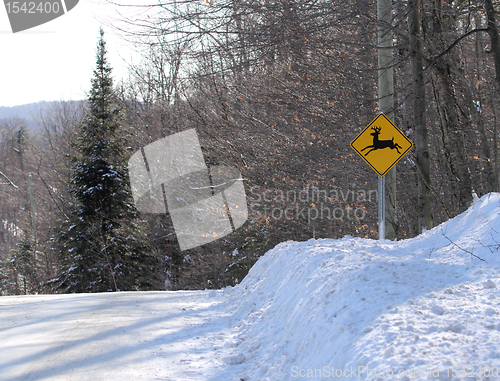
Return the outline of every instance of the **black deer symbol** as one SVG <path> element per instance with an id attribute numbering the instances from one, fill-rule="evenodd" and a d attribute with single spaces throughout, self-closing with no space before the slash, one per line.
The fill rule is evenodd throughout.
<path id="1" fill-rule="evenodd" d="M 364 155 L 366 156 L 371 152 L 375 150 L 386 148 L 396 149 L 399 155 L 401 153 L 400 152 L 398 148 L 402 148 L 399 144 L 395 143 L 394 142 L 394 137 L 390 140 L 379 140 L 378 137 L 380 135 L 381 127 L 372 127 L 372 131 L 373 129 L 375 131 L 369 134 L 373 136 L 373 144 L 366 147 L 361 150 L 362 151 L 363 151 L 369 148 L 373 148 Z"/>

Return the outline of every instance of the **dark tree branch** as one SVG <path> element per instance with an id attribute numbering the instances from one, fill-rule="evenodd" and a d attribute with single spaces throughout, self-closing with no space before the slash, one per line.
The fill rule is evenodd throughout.
<path id="1" fill-rule="evenodd" d="M 14 188 L 19 189 L 19 187 L 12 182 L 4 173 L 0 171 L 0 175 L 1 175 L 9 182 L 7 183 L 5 184 L 7 185 L 12 185 Z"/>
<path id="2" fill-rule="evenodd" d="M 447 54 L 462 40 L 466 38 L 472 34 L 479 32 L 486 32 L 489 30 L 486 28 L 478 28 L 470 31 L 461 36 L 457 39 L 446 49 L 435 57 L 429 58 L 424 57 L 428 64 L 428 66 L 432 66 L 433 65 L 443 56 Z"/>
<path id="3" fill-rule="evenodd" d="M 454 242 L 442 231 L 443 236 L 452 244 L 461 250 L 482 261 L 486 262 L 486 261 L 473 253 L 465 249 L 464 249 Z"/>

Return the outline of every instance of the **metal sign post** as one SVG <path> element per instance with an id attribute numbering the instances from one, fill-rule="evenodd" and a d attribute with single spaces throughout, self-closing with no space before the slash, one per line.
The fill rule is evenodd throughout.
<path id="1" fill-rule="evenodd" d="M 379 240 L 385 240 L 385 176 L 379 176 L 378 181 L 378 228 Z"/>

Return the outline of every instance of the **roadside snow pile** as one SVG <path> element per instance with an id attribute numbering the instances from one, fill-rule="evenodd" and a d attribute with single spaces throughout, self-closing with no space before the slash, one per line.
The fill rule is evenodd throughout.
<path id="1" fill-rule="evenodd" d="M 305 242 L 285 242 L 261 257 L 240 285 L 219 291 L 133 292 L 69 295 L 7 296 L 0 298 L 0 381 L 35 380 L 66 381 L 174 380 L 179 381 L 260 381 L 356 379 L 405 380 L 443 379 L 469 380 L 498 380 L 500 367 L 500 194 L 490 194 L 478 200 L 465 213 L 418 237 L 400 242 L 378 241 L 348 237 L 338 240 L 312 240 Z"/>
<path id="2" fill-rule="evenodd" d="M 489 194 L 477 201 L 463 214 L 415 238 L 398 242 L 369 240 L 348 237 L 338 240 L 310 240 L 306 242 L 285 242 L 270 251 L 257 262 L 240 285 L 225 290 L 228 305 L 233 308 L 234 342 L 233 354 L 223 359 L 228 365 L 220 380 L 270 380 L 354 378 L 369 379 L 465 379 L 467 375 L 479 379 L 499 378 L 500 366 L 500 194 Z"/>

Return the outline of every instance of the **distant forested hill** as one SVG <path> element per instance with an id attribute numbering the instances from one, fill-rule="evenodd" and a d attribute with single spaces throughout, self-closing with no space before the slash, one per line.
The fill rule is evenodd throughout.
<path id="1" fill-rule="evenodd" d="M 0 106 L 0 124 L 4 123 L 8 123 L 9 120 L 16 119 L 20 119 L 25 122 L 27 128 L 31 130 L 39 130 L 40 128 L 39 123 L 37 123 L 37 116 L 39 116 L 41 111 L 45 109 L 50 108 L 54 103 L 58 103 L 58 101 L 41 101 L 38 102 L 14 106 L 10 107 Z"/>

